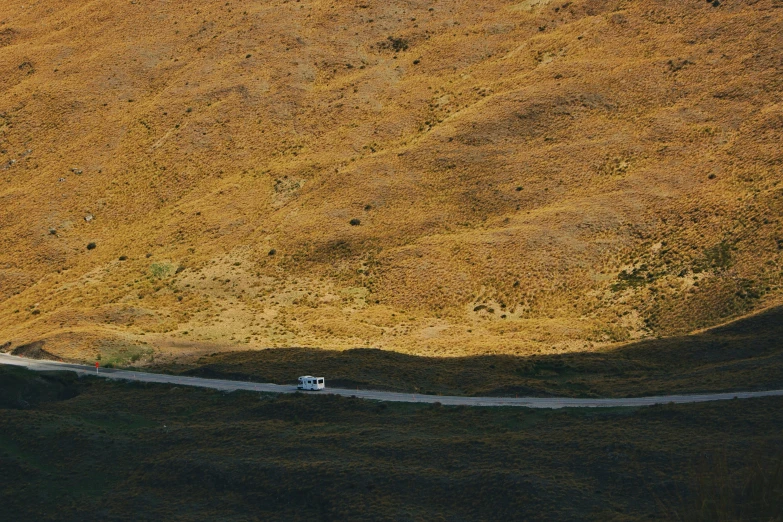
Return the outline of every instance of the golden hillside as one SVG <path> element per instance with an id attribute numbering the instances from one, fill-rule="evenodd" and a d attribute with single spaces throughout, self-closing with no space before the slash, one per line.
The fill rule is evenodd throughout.
<path id="1" fill-rule="evenodd" d="M 306 346 L 342 349 L 366 345 L 425 355 L 583 351 L 642 337 L 684 334 L 782 301 L 783 257 L 783 2 L 779 0 L 675 1 L 671 0 L 375 1 L 276 0 L 245 2 L 137 0 L 5 0 L 0 7 L 0 346 L 10 349 L 42 339 L 46 350 L 61 357 L 89 359 L 97 354 L 142 363 L 154 357 L 263 347 Z"/>

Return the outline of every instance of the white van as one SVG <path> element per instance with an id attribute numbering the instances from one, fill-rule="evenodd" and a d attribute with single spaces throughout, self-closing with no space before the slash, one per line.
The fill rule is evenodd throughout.
<path id="1" fill-rule="evenodd" d="M 325 381 L 323 377 L 303 376 L 298 378 L 298 384 L 297 389 L 302 390 L 319 390 L 325 388 Z"/>

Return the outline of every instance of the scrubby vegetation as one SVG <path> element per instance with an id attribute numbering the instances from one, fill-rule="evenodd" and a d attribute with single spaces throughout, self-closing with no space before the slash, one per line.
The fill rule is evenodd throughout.
<path id="1" fill-rule="evenodd" d="M 780 1 L 701 2 L 494 0 L 470 3 L 455 0 L 317 3 L 271 0 L 248 6 L 193 0 L 186 10 L 172 4 L 74 0 L 5 0 L 0 37 L 0 343 L 15 347 L 42 340 L 55 356 L 85 360 L 107 339 L 142 342 L 155 349 L 188 356 L 208 346 L 250 348 L 306 346 L 334 349 L 369 346 L 424 356 L 525 355 L 597 350 L 618 342 L 685 334 L 783 302 L 783 187 L 779 168 L 781 135 Z"/>

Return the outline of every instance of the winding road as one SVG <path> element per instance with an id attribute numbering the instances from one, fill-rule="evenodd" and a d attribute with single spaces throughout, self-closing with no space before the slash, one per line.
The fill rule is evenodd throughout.
<path id="1" fill-rule="evenodd" d="M 528 397 L 511 398 L 494 397 L 440 396 L 380 391 L 327 388 L 321 391 L 304 393 L 331 394 L 381 401 L 423 403 L 439 403 L 443 405 L 484 406 L 514 406 L 551 409 L 583 407 L 634 407 L 673 403 L 678 404 L 774 396 L 783 396 L 783 390 L 656 396 L 629 398 L 568 398 L 552 397 L 548 398 Z M 112 369 L 98 369 L 98 376 L 111 379 L 200 387 L 226 391 L 242 390 L 260 392 L 283 393 L 293 393 L 297 391 L 296 386 L 203 378 Z M 22 366 L 34 371 L 72 371 L 82 375 L 96 375 L 96 369 L 90 366 L 44 360 L 28 359 L 0 353 L 0 364 Z"/>

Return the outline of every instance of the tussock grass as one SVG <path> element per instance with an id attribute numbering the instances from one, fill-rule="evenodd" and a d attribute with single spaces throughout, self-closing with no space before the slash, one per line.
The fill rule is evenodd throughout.
<path id="1" fill-rule="evenodd" d="M 188 6 L 54 0 L 32 6 L 22 0 L 5 0 L 0 43 L 0 344 L 46 341 L 46 350 L 62 358 L 91 358 L 102 341 L 142 342 L 176 356 L 198 352 L 201 343 L 231 348 L 310 346 L 334 349 L 369 345 L 422 356 L 523 355 L 595 350 L 618 342 L 686 333 L 781 302 L 783 203 L 780 169 L 780 27 L 783 17 L 776 0 L 734 3 L 618 1 L 529 2 L 392 1 L 367 4 L 280 2 L 243 6 L 197 0 Z"/>

